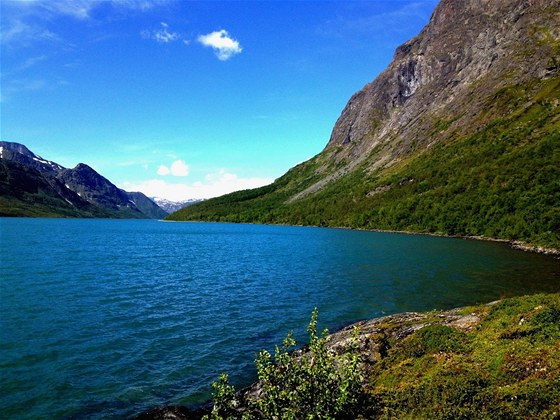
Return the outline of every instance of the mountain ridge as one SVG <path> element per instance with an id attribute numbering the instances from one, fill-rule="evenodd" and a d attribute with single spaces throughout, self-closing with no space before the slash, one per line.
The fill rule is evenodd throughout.
<path id="1" fill-rule="evenodd" d="M 158 197 L 153 197 L 153 201 L 161 208 L 170 214 L 183 208 L 194 204 L 201 201 L 203 201 L 206 199 L 189 199 L 177 202 L 175 201 L 168 200 L 164 198 Z"/>
<path id="2" fill-rule="evenodd" d="M 81 163 L 70 169 L 38 156 L 22 144 L 2 141 L 0 145 L 0 216 L 91 217 L 126 218 L 153 218 L 160 219 L 169 214 L 142 193 L 136 192 L 129 193 L 118 188 L 88 165 Z"/>
<path id="3" fill-rule="evenodd" d="M 560 15 L 556 0 L 467 0 L 463 2 L 443 0 L 437 6 L 429 22 L 419 35 L 397 48 L 392 62 L 376 79 L 352 96 L 341 114 L 323 151 L 308 161 L 296 166 L 269 186 L 235 193 L 193 205 L 168 216 L 172 220 L 200 220 L 318 225 L 469 236 L 483 236 L 560 248 L 560 185 L 559 119 L 560 79 Z"/>

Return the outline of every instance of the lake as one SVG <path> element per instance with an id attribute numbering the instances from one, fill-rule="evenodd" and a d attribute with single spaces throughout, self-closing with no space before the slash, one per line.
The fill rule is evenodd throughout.
<path id="1" fill-rule="evenodd" d="M 210 398 L 211 383 L 222 372 L 228 372 L 233 383 L 245 386 L 255 378 L 253 359 L 261 348 L 273 349 L 292 328 L 299 343 L 305 339 L 305 329 L 314 306 L 319 309 L 319 328 L 336 329 L 358 320 L 406 311 L 442 309 L 490 301 L 509 296 L 560 290 L 560 262 L 550 257 L 510 249 L 507 244 L 435 237 L 322 228 L 209 223 L 173 223 L 145 220 L 17 219 L 1 218 L 0 223 L 0 322 L 1 410 L 3 418 L 123 418 L 162 404 L 198 404 Z"/>

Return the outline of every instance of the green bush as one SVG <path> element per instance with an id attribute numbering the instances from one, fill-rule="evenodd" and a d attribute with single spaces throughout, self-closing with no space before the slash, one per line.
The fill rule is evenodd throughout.
<path id="1" fill-rule="evenodd" d="M 257 418 L 298 419 L 302 418 L 315 419 L 325 419 L 347 417 L 354 417 L 357 413 L 363 380 L 360 369 L 360 358 L 354 340 L 347 352 L 340 356 L 327 347 L 328 336 L 326 329 L 319 338 L 317 334 L 317 309 L 314 309 L 308 329 L 310 340 L 307 350 L 296 356 L 289 352 L 296 347 L 296 342 L 291 332 L 284 340 L 282 347 L 276 347 L 274 357 L 266 350 L 261 351 L 255 362 L 257 369 L 260 389 L 259 398 L 255 400 L 248 398 L 243 412 L 236 412 L 235 407 L 239 404 L 232 387 L 228 384 L 227 375 L 222 374 L 218 382 L 213 383 L 214 408 L 211 415 L 206 417 L 211 419 L 238 418 L 248 419 Z"/>

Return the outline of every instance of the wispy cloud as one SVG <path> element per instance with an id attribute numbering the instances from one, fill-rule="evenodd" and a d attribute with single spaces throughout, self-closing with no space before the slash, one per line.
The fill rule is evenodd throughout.
<path id="1" fill-rule="evenodd" d="M 92 20 L 96 10 L 107 5 L 114 10 L 134 10 L 142 12 L 149 10 L 155 7 L 169 2 L 171 0 L 27 0 L 25 1 L 6 1 L 2 3 L 2 11 L 3 17 L 2 21 L 1 40 L 2 44 L 14 47 L 22 46 L 26 47 L 37 41 L 58 41 L 62 40 L 54 23 L 56 18 L 67 17 L 80 21 Z"/>
<path id="2" fill-rule="evenodd" d="M 22 46 L 26 47 L 35 42 L 48 41 L 60 41 L 61 37 L 52 31 L 39 24 L 28 24 L 19 19 L 12 20 L 14 21 L 3 22 L 2 29 L 0 35 L 2 44 L 13 46 Z"/>
<path id="3" fill-rule="evenodd" d="M 242 52 L 242 48 L 237 40 L 233 39 L 226 30 L 222 29 L 222 30 L 212 32 L 208 34 L 199 36 L 198 38 L 198 42 L 207 47 L 211 47 L 214 51 L 219 60 L 225 61 Z"/>
<path id="4" fill-rule="evenodd" d="M 36 56 L 27 58 L 24 63 L 17 68 L 18 72 L 20 70 L 25 70 L 29 68 L 33 67 L 39 63 L 44 61 L 48 58 L 47 57 L 46 55 L 39 55 L 41 56 Z"/>
<path id="5" fill-rule="evenodd" d="M 90 18 L 90 14 L 93 9 L 98 6 L 99 2 L 95 2 L 90 0 L 53 0 L 46 2 L 48 1 L 37 2 L 42 9 L 54 15 L 66 15 L 81 20 Z"/>
<path id="6" fill-rule="evenodd" d="M 23 92 L 34 92 L 47 90 L 53 87 L 45 80 L 41 78 L 20 78 L 22 79 L 2 80 L 2 93 L 1 102 L 6 103 L 13 97 Z"/>
<path id="7" fill-rule="evenodd" d="M 37 91 L 47 89 L 49 85 L 44 79 L 19 79 L 17 80 L 12 80 L 9 85 L 9 90 L 13 91 L 15 90 L 19 91 L 23 90 L 28 91 Z"/>
<path id="8" fill-rule="evenodd" d="M 181 35 L 177 32 L 170 31 L 168 23 L 162 22 L 160 24 L 160 28 L 156 30 L 149 31 L 149 30 L 142 31 L 141 34 L 143 38 L 150 39 L 154 40 L 160 43 L 168 43 L 176 41 L 180 39 Z"/>
<path id="9" fill-rule="evenodd" d="M 20 73 L 24 72 L 27 70 L 32 68 L 45 61 L 48 57 L 45 55 L 38 55 L 36 56 L 32 56 L 27 58 L 20 64 L 15 66 L 8 70 L 4 70 L 1 75 L 2 79 L 6 80 L 7 78 L 16 77 Z"/>
<path id="10" fill-rule="evenodd" d="M 361 35 L 371 33 L 398 33 L 406 29 L 406 25 L 402 22 L 409 22 L 412 20 L 427 22 L 433 9 L 437 3 L 437 0 L 419 0 L 411 3 L 405 3 L 400 7 L 388 12 L 377 13 L 375 7 L 371 8 L 370 2 L 356 3 L 351 3 L 346 11 L 341 13 L 338 17 L 328 21 L 318 28 L 319 33 L 330 36 L 355 38 L 359 38 Z"/>
<path id="11" fill-rule="evenodd" d="M 19 13 L 42 15 L 46 18 L 50 18 L 55 15 L 64 15 L 81 20 L 91 18 L 94 10 L 106 5 L 110 5 L 113 9 L 123 9 L 130 10 L 147 11 L 155 7 L 169 2 L 171 0 L 26 0 L 24 1 L 14 1 L 6 2 L 11 9 L 18 9 Z"/>
<path id="12" fill-rule="evenodd" d="M 118 8 L 122 8 L 132 10 L 137 10 L 145 12 L 159 6 L 164 5 L 173 0 L 111 0 L 113 7 Z M 99 1 L 97 0 L 91 0 L 94 1 Z"/>

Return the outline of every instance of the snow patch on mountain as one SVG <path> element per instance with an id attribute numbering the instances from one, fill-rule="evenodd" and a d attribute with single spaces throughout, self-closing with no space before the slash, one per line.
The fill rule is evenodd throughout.
<path id="1" fill-rule="evenodd" d="M 170 214 L 183 208 L 204 200 L 205 199 L 188 199 L 183 201 L 177 202 L 172 201 L 164 198 L 158 197 L 153 197 L 152 200 L 160 207 Z"/>

